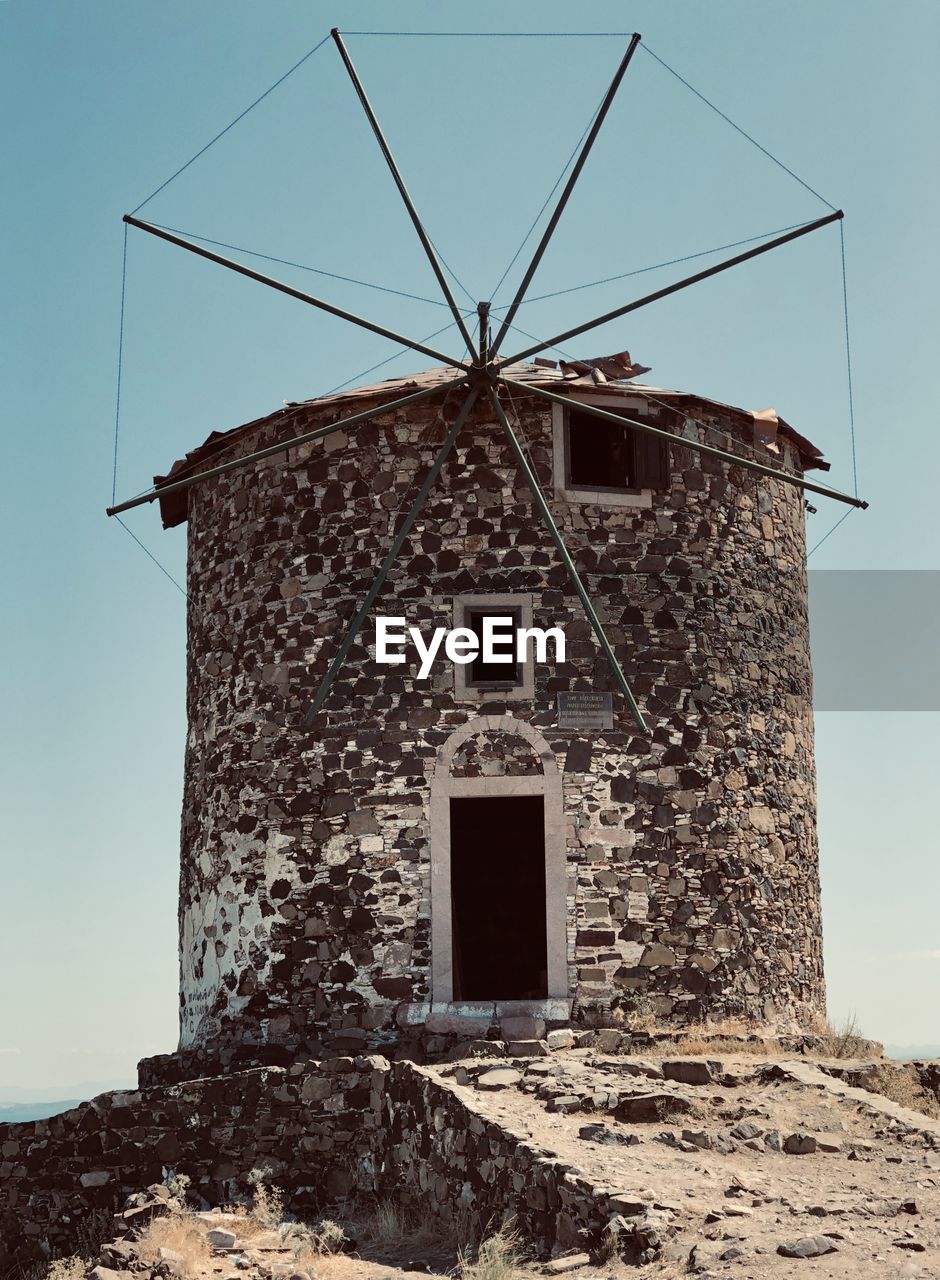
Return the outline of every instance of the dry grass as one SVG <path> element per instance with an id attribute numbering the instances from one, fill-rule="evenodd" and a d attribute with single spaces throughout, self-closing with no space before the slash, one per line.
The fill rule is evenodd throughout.
<path id="1" fill-rule="evenodd" d="M 774 1036 L 761 1036 L 756 1034 L 754 1024 L 742 1018 L 727 1017 L 694 1023 L 686 1030 L 677 1031 L 670 1042 L 664 1042 L 657 1047 L 657 1052 L 674 1052 L 696 1056 L 712 1054 L 743 1054 L 764 1057 L 780 1057 L 783 1053 L 779 1042 Z"/>
<path id="2" fill-rule="evenodd" d="M 760 1037 L 740 1041 L 718 1036 L 690 1033 L 678 1036 L 676 1040 L 676 1049 L 679 1053 L 700 1056 L 711 1054 L 727 1054 L 750 1055 L 769 1058 L 778 1058 L 784 1056 L 783 1051 L 777 1039 L 773 1037 Z"/>
<path id="3" fill-rule="evenodd" d="M 371 1203 L 367 1208 L 356 1215 L 351 1227 L 352 1235 L 375 1248 L 393 1254 L 409 1251 L 413 1252 L 440 1247 L 446 1238 L 442 1227 L 438 1220 L 428 1215 L 422 1215 L 391 1199 L 383 1199 Z"/>
<path id="4" fill-rule="evenodd" d="M 292 1265 L 296 1270 L 305 1272 L 316 1280 L 362 1280 L 362 1260 L 347 1254 L 335 1254 L 325 1255 L 314 1252 L 295 1254 Z"/>
<path id="5" fill-rule="evenodd" d="M 279 1237 L 293 1252 L 294 1268 L 314 1276 L 319 1280 L 344 1280 L 356 1271 L 356 1261 L 342 1251 L 349 1240 L 343 1228 L 330 1219 L 324 1219 L 312 1227 L 299 1223 L 283 1224 Z"/>
<path id="6" fill-rule="evenodd" d="M 601 1238 L 601 1242 L 595 1253 L 595 1264 L 601 1266 L 608 1264 L 619 1257 L 620 1239 L 617 1232 L 609 1227 L 604 1230 Z"/>
<path id="7" fill-rule="evenodd" d="M 247 1179 L 252 1186 L 252 1202 L 250 1206 L 242 1205 L 235 1206 L 232 1213 L 226 1216 L 224 1225 L 235 1231 L 240 1240 L 250 1240 L 267 1231 L 275 1230 L 284 1222 L 285 1213 L 282 1190 L 274 1185 L 267 1186 L 254 1169 Z"/>
<path id="8" fill-rule="evenodd" d="M 922 1087 L 912 1069 L 878 1064 L 861 1079 L 860 1083 L 867 1091 L 883 1096 L 905 1107 L 919 1112 L 935 1119 L 940 1119 L 940 1105 L 931 1093 Z"/>
<path id="9" fill-rule="evenodd" d="M 318 1280 L 351 1280 L 361 1273 L 361 1259 L 379 1261 L 392 1267 L 416 1258 L 440 1263 L 445 1252 L 449 1260 L 453 1258 L 452 1247 L 436 1219 L 420 1215 L 391 1200 L 379 1201 L 351 1206 L 340 1223 L 327 1218 L 311 1225 L 297 1223 L 283 1224 L 279 1233 L 280 1239 L 293 1251 L 295 1268 L 316 1276 Z M 350 1237 L 357 1242 L 356 1256 L 346 1252 Z"/>
<path id="10" fill-rule="evenodd" d="M 458 1273 L 461 1280 L 511 1280 L 519 1274 L 525 1261 L 525 1253 L 520 1235 L 512 1223 L 506 1223 L 495 1233 L 486 1237 L 475 1250 L 460 1248 L 458 1258 Z"/>
<path id="11" fill-rule="evenodd" d="M 271 1229 L 267 1225 L 258 1220 L 254 1214 L 254 1210 L 243 1207 L 237 1207 L 231 1215 L 226 1217 L 223 1223 L 220 1219 L 219 1225 L 223 1225 L 234 1231 L 239 1240 L 250 1240 Z"/>
<path id="12" fill-rule="evenodd" d="M 50 1263 L 46 1276 L 46 1280 L 84 1280 L 87 1264 L 78 1254 L 69 1257 L 58 1259 Z"/>
<path id="13" fill-rule="evenodd" d="M 159 1249 L 164 1248 L 178 1254 L 183 1261 L 173 1268 L 178 1268 L 186 1275 L 195 1275 L 210 1268 L 212 1255 L 204 1230 L 190 1211 L 181 1210 L 153 1220 L 142 1233 L 138 1245 L 141 1256 L 148 1262 L 154 1264 L 159 1261 Z"/>

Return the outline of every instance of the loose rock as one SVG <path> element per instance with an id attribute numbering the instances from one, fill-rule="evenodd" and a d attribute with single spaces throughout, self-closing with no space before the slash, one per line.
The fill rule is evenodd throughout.
<path id="1" fill-rule="evenodd" d="M 690 1085 L 706 1085 L 714 1082 L 716 1076 L 722 1073 L 721 1063 L 682 1059 L 662 1062 L 662 1075 L 667 1079 Z"/>
<path id="2" fill-rule="evenodd" d="M 208 1232 L 206 1237 L 207 1241 L 213 1248 L 224 1249 L 234 1248 L 236 1241 L 236 1236 L 235 1232 L 222 1228 L 213 1228 Z"/>
<path id="3" fill-rule="evenodd" d="M 783 1149 L 787 1154 L 802 1155 L 815 1153 L 817 1149 L 817 1141 L 813 1136 L 803 1132 L 797 1131 L 786 1138 L 783 1144 Z"/>
<path id="4" fill-rule="evenodd" d="M 522 1073 L 512 1068 L 506 1067 L 486 1070 L 477 1078 L 476 1087 L 481 1090 L 493 1091 L 517 1086 L 522 1081 Z"/>
<path id="5" fill-rule="evenodd" d="M 781 1256 L 793 1258 L 815 1258 L 837 1251 L 836 1246 L 833 1241 L 824 1236 L 808 1236 L 779 1244 L 776 1251 Z"/>
<path id="6" fill-rule="evenodd" d="M 546 1274 L 553 1275 L 563 1274 L 572 1271 L 590 1264 L 590 1256 L 585 1253 L 577 1253 L 555 1259 L 545 1264 L 543 1269 Z"/>
<path id="7" fill-rule="evenodd" d="M 621 1100 L 614 1112 L 615 1119 L 627 1123 L 643 1123 L 668 1122 L 675 1117 L 686 1114 L 692 1109 L 691 1102 L 680 1096 L 663 1093 L 629 1095 Z"/>

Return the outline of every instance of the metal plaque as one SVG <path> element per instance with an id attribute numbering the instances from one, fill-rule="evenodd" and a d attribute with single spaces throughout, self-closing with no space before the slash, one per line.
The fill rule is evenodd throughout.
<path id="1" fill-rule="evenodd" d="M 579 691 L 571 691 L 557 693 L 558 727 L 563 728 L 583 730 L 608 730 L 613 728 L 612 696 L 611 692 Z"/>

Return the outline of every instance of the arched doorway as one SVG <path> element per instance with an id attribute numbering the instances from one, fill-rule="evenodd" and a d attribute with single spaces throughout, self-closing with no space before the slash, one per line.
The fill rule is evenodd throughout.
<path id="1" fill-rule="evenodd" d="M 541 1005 L 545 1000 L 567 998 L 566 879 L 562 786 L 554 755 L 542 736 L 526 722 L 510 716 L 482 716 L 456 730 L 440 749 L 430 786 L 432 1001 L 434 1005 Z"/>

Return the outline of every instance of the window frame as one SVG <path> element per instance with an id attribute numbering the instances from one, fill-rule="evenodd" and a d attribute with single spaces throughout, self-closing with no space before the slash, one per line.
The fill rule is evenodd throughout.
<path id="1" fill-rule="evenodd" d="M 556 403 L 552 406 L 554 492 L 556 497 L 574 504 L 630 507 L 644 509 L 652 508 L 654 491 L 651 487 L 641 488 L 627 488 L 573 485 L 570 480 L 569 409 L 581 406 L 608 408 L 613 412 L 624 411 L 646 412 L 648 407 L 646 400 L 638 396 L 582 395 L 570 397 L 568 405 L 563 406 Z M 667 476 L 669 469 L 669 459 L 667 446 Z"/>
<path id="2" fill-rule="evenodd" d="M 496 699 L 508 701 L 533 701 L 535 694 L 535 678 L 533 658 L 533 643 L 530 639 L 527 649 L 526 661 L 521 664 L 521 682 L 514 685 L 496 682 L 482 685 L 472 683 L 469 678 L 471 663 L 454 663 L 454 698 L 459 701 L 480 702 Z M 469 626 L 469 613 L 482 608 L 497 614 L 501 611 L 518 614 L 518 627 L 531 629 L 533 612 L 531 593 L 474 593 L 455 596 L 453 606 L 453 624 L 455 628 Z"/>

